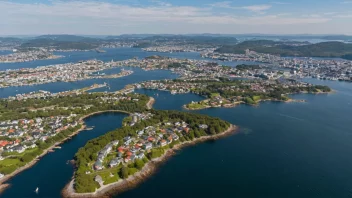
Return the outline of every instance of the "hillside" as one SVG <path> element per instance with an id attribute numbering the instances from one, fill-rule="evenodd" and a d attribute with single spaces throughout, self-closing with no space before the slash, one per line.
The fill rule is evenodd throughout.
<path id="1" fill-rule="evenodd" d="M 266 53 L 279 55 L 284 56 L 289 56 L 312 57 L 341 57 L 348 54 L 352 54 L 352 44 L 348 44 L 340 42 L 326 42 L 314 44 L 296 46 L 294 45 L 290 45 L 286 43 L 266 40 L 258 40 L 256 41 L 246 41 L 236 45 L 230 45 L 224 46 L 216 50 L 216 52 L 223 53 L 237 53 L 244 54 L 246 49 L 250 49 L 259 53 Z"/>

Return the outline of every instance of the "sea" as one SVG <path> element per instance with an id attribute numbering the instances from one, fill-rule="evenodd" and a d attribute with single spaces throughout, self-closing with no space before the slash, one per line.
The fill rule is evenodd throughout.
<path id="1" fill-rule="evenodd" d="M 209 198 L 218 197 L 275 198 L 290 197 L 295 198 L 299 197 L 309 198 L 352 197 L 352 119 L 350 115 L 352 111 L 352 84 L 347 82 L 329 81 L 324 81 L 313 79 L 303 79 L 309 83 L 327 85 L 334 89 L 334 93 L 328 94 L 306 94 L 292 95 L 291 98 L 307 100 L 305 103 L 291 103 L 265 102 L 257 106 L 240 105 L 233 108 L 213 108 L 191 112 L 218 117 L 238 126 L 239 130 L 231 136 L 214 141 L 202 143 L 182 149 L 160 167 L 156 173 L 136 188 L 115 196 L 119 198 L 152 197 L 158 198 L 166 197 L 177 198 L 181 197 L 192 198 L 196 197 Z M 83 131 L 62 145 L 52 153 L 47 154 L 33 167 L 22 172 L 8 181 L 11 186 L 0 195 L 5 198 L 52 198 L 61 197 L 61 191 L 72 178 L 74 167 L 67 161 L 73 159 L 75 153 L 89 140 L 121 126 L 121 121 L 127 115 L 119 113 L 107 113 L 88 117 L 85 121 L 88 126 L 94 126 L 93 130 Z M 203 100 L 201 96 L 193 94 L 172 95 L 168 92 L 163 91 L 139 89 L 135 91 L 156 98 L 155 109 L 185 111 L 181 105 L 194 101 Z M 110 89 L 104 88 L 95 91 L 114 91 L 122 88 L 128 84 L 153 79 L 175 78 L 178 76 L 166 70 L 145 71 L 135 68 L 131 68 L 135 71 L 132 75 L 117 79 L 109 79 Z M 80 56 L 72 59 L 72 61 L 94 58 L 106 61 L 127 59 L 138 55 L 140 58 L 160 53 L 144 52 L 133 48 L 110 49 L 106 54 L 99 54 L 91 52 L 76 52 L 66 53 L 71 57 Z M 61 91 L 74 89 L 97 83 L 104 82 L 99 79 L 68 83 L 55 83 L 33 86 L 0 89 L 0 97 L 7 97 L 19 93 L 38 90 Z M 200 58 L 199 54 L 189 53 L 164 54 L 180 58 Z M 21 68 L 17 63 L 5 66 L 0 64 L 0 68 L 7 69 L 11 66 Z M 30 64 L 40 65 L 42 61 L 36 61 Z M 38 186 L 39 192 L 34 192 Z M 89 54 L 95 55 L 91 58 Z M 238 64 L 234 62 L 232 66 Z"/>

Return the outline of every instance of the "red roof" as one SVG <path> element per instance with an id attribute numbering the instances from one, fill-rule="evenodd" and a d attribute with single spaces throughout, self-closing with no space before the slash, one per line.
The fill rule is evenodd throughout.
<path id="1" fill-rule="evenodd" d="M 185 126 L 184 131 L 188 133 L 189 132 L 189 128 L 187 126 L 186 128 Z"/>
<path id="2" fill-rule="evenodd" d="M 1 140 L 0 143 L 0 147 L 3 147 L 11 143 L 5 140 Z"/>
<path id="3" fill-rule="evenodd" d="M 118 150 L 118 152 L 123 153 L 124 153 L 125 149 L 124 147 L 119 147 Z"/>
<path id="4" fill-rule="evenodd" d="M 152 137 L 148 137 L 148 141 L 153 141 L 156 140 Z"/>

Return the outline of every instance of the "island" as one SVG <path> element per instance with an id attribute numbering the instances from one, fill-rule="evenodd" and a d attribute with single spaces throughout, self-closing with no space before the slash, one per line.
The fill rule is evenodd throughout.
<path id="1" fill-rule="evenodd" d="M 156 89 L 165 91 L 169 91 L 173 94 L 194 93 L 205 97 L 205 100 L 193 102 L 189 104 L 185 104 L 184 108 L 191 110 L 196 110 L 214 107 L 232 107 L 242 103 L 252 105 L 256 105 L 262 101 L 294 102 L 302 102 L 302 100 L 294 100 L 288 97 L 291 94 L 310 93 L 314 94 L 323 93 L 328 93 L 332 91 L 329 87 L 320 85 L 314 85 L 292 79 L 269 80 L 267 79 L 243 80 L 223 78 L 205 79 L 196 79 L 180 79 L 170 80 L 150 81 L 134 84 L 135 88 Z"/>
<path id="2" fill-rule="evenodd" d="M 103 70 L 111 69 L 115 67 L 110 63 L 105 63 L 101 61 L 95 60 L 89 60 L 87 61 L 80 61 L 77 63 L 70 63 L 44 66 L 33 68 L 15 69 L 3 71 L 0 71 L 0 88 L 16 86 L 36 85 L 40 84 L 44 84 L 56 82 L 71 82 L 90 79 L 95 79 L 102 78 L 106 79 L 111 78 L 118 78 L 127 76 L 133 74 L 133 70 L 126 70 L 122 68 L 119 73 L 113 74 L 106 74 Z"/>
<path id="3" fill-rule="evenodd" d="M 177 150 L 185 146 L 212 139 L 216 139 L 234 132 L 237 128 L 228 122 L 205 115 L 174 111 L 149 110 L 143 113 L 131 115 L 132 117 L 123 122 L 129 123 L 122 127 L 90 141 L 75 154 L 75 173 L 72 181 L 68 183 L 62 193 L 64 197 L 101 197 L 113 193 L 120 193 L 137 185 L 151 175 L 161 163 L 168 159 Z"/>
<path id="4" fill-rule="evenodd" d="M 62 58 L 64 56 L 59 55 L 55 55 L 52 53 L 45 50 L 29 50 L 31 51 L 18 52 L 12 53 L 14 54 L 4 55 L 0 56 L 0 63 L 9 63 L 28 62 L 38 60 L 45 60 Z"/>
<path id="5" fill-rule="evenodd" d="M 81 90 L 53 93 L 43 91 L 26 94 L 20 94 L 15 97 L 10 97 L 7 99 L 0 99 L 0 184 L 3 184 L 8 179 L 33 165 L 43 156 L 54 149 L 60 144 L 85 129 L 84 119 L 95 114 L 106 112 L 122 112 L 126 113 L 133 112 L 143 112 L 148 109 L 147 105 L 152 101 L 148 96 L 134 93 L 90 93 L 84 92 L 90 88 L 82 88 Z M 103 85 L 93 85 L 91 88 L 99 87 Z"/>

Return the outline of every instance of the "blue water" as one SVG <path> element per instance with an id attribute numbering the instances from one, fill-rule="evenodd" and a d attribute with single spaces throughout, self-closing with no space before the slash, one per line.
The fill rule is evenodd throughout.
<path id="1" fill-rule="evenodd" d="M 250 197 L 259 198 L 266 197 L 275 198 L 290 197 L 294 198 L 299 197 L 315 198 L 328 197 L 352 197 L 352 132 L 351 127 L 352 119 L 350 115 L 352 111 L 352 83 L 328 81 L 321 81 L 314 79 L 306 79 L 306 81 L 317 84 L 324 84 L 333 88 L 337 93 L 322 95 L 314 95 L 308 94 L 291 96 L 298 99 L 306 99 L 307 103 L 282 103 L 266 102 L 257 107 L 242 105 L 235 108 L 216 108 L 201 110 L 196 112 L 221 118 L 241 127 L 238 133 L 226 138 L 189 147 L 180 151 L 160 168 L 156 174 L 136 188 L 117 196 L 122 198 L 149 197 L 215 197 Z M 120 114 L 104 114 L 86 119 L 88 126 L 95 126 L 94 130 L 82 132 L 71 140 L 63 144 L 61 149 L 44 157 L 34 167 L 23 172 L 9 181 L 12 187 L 4 192 L 1 197 L 17 198 L 28 197 L 60 197 L 61 190 L 70 179 L 73 173 L 73 168 L 65 162 L 73 157 L 75 152 L 89 140 L 120 126 L 124 115 Z M 158 109 L 172 109 L 184 111 L 182 104 L 204 99 L 194 94 L 172 95 L 168 92 L 147 90 L 137 90 L 137 92 L 153 96 L 156 100 L 154 107 Z M 168 71 L 155 71 L 147 72 L 137 69 L 133 75 L 118 79 L 108 79 L 100 82 L 107 81 L 111 87 L 110 91 L 117 90 L 131 83 L 151 79 L 176 78 Z M 90 85 L 97 81 L 83 81 L 74 83 L 54 83 L 43 86 L 24 87 L 22 91 L 45 89 L 53 92 L 83 87 L 84 83 Z M 18 93 L 12 88 L 0 90 L 0 97 L 5 97 Z M 38 196 L 33 192 L 37 185 L 40 189 Z M 103 88 L 97 91 L 103 91 L 108 88 Z"/>
<path id="2" fill-rule="evenodd" d="M 76 136 L 75 136 L 70 140 L 63 144 L 61 149 L 56 149 L 54 153 L 50 153 L 44 156 L 40 161 L 31 168 L 19 174 L 9 181 L 11 187 L 4 192 L 1 197 L 17 198 L 24 197 L 30 198 L 34 197 L 44 197 L 48 198 L 61 197 L 60 193 L 63 188 L 69 181 L 72 176 L 73 170 L 73 165 L 67 163 L 67 161 L 72 159 L 72 158 L 79 148 L 85 145 L 87 141 L 102 135 L 117 128 L 121 127 L 122 121 L 126 116 L 125 114 L 117 113 L 107 113 L 105 114 L 97 115 L 90 117 L 85 120 L 87 126 L 95 126 L 93 130 L 87 131 L 83 131 Z M 33 191 L 39 186 L 39 193 L 37 194 Z"/>
<path id="3" fill-rule="evenodd" d="M 7 55 L 12 53 L 12 51 L 4 50 L 1 51 L 0 49 L 0 56 L 3 55 Z"/>
<path id="4" fill-rule="evenodd" d="M 196 112 L 222 118 L 241 127 L 238 134 L 213 142 L 201 144 L 182 150 L 162 166 L 155 175 L 135 189 L 124 193 L 116 197 L 122 198 L 139 197 L 147 194 L 151 197 L 164 197 L 165 193 L 169 197 L 280 197 L 351 197 L 352 179 L 352 143 L 351 119 L 352 105 L 352 98 L 345 95 L 352 93 L 352 84 L 327 81 L 322 82 L 313 81 L 316 83 L 329 85 L 339 92 L 334 94 L 324 95 L 297 95 L 292 97 L 307 100 L 307 103 L 280 103 L 266 102 L 257 107 L 242 105 L 235 108 L 217 108 L 202 110 Z M 161 109 L 170 109 L 176 100 L 190 101 L 194 98 L 188 100 L 182 95 L 169 95 L 165 92 L 153 91 L 147 91 L 146 94 L 150 95 L 159 94 L 155 107 Z M 181 108 L 175 106 L 175 110 Z"/>
<path id="5" fill-rule="evenodd" d="M 156 54 L 171 57 L 180 58 L 180 57 L 192 59 L 200 58 L 200 55 L 197 53 L 191 53 L 187 52 L 181 53 L 159 53 L 145 52 L 138 48 L 114 48 L 110 49 L 104 49 L 107 53 L 98 53 L 94 51 L 85 51 L 63 52 L 56 52 L 53 54 L 65 56 L 59 59 L 43 60 L 38 60 L 29 62 L 15 63 L 0 63 L 0 70 L 12 69 L 27 68 L 34 68 L 39 66 L 43 66 L 57 64 L 61 64 L 73 62 L 77 62 L 82 60 L 86 60 L 97 59 L 106 62 L 113 60 L 115 61 L 122 60 L 130 59 L 135 57 L 142 58 Z"/>
<path id="6" fill-rule="evenodd" d="M 106 62 L 113 60 L 116 61 L 130 59 L 136 57 L 141 59 L 153 55 L 157 55 L 175 58 L 192 59 L 199 60 L 203 59 L 200 55 L 199 53 L 193 52 L 168 53 L 156 52 L 147 52 L 143 51 L 139 48 L 114 48 L 110 49 L 104 49 L 107 53 L 98 53 L 94 51 L 88 51 L 60 52 L 56 52 L 53 54 L 65 56 L 59 59 L 43 60 L 38 60 L 29 62 L 15 63 L 0 63 L 0 70 L 12 69 L 29 68 L 34 68 L 40 66 L 44 66 L 57 64 L 61 64 L 73 62 L 77 62 L 82 60 L 86 60 L 97 59 Z M 224 64 L 230 66 L 235 66 L 239 64 L 253 64 L 253 62 L 232 62 L 216 61 L 220 64 Z M 9 51 L 4 51 L 4 55 Z M 204 59 L 205 60 L 211 60 L 209 59 Z"/>
<path id="7" fill-rule="evenodd" d="M 122 89 L 128 84 L 136 83 L 148 80 L 172 79 L 177 77 L 177 75 L 173 74 L 169 71 L 165 70 L 161 70 L 145 71 L 139 68 L 123 67 L 126 69 L 132 70 L 135 72 L 129 76 L 119 78 L 107 79 L 93 79 L 85 80 L 74 82 L 59 82 L 29 86 L 12 87 L 4 88 L 0 88 L 0 98 L 4 98 L 18 94 L 31 92 L 32 91 L 42 90 L 49 91 L 53 93 L 70 90 L 77 89 L 90 86 L 96 83 L 101 84 L 105 82 L 110 85 L 110 90 L 106 87 L 100 88 L 91 91 L 117 91 Z M 115 68 L 104 72 L 107 74 L 119 73 L 120 68 Z"/>

